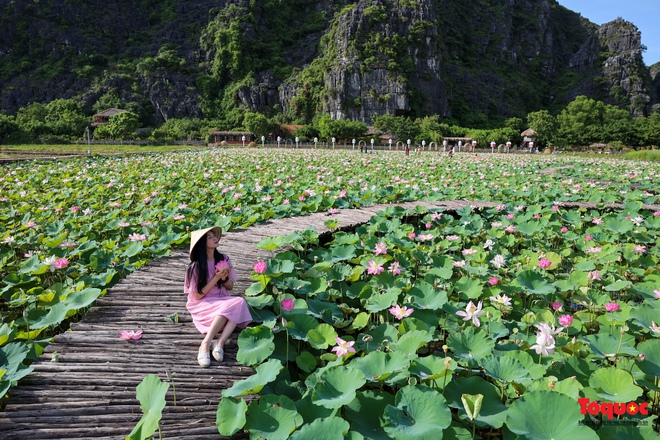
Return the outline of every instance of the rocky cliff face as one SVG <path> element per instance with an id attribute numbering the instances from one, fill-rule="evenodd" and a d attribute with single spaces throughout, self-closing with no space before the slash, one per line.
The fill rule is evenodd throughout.
<path id="1" fill-rule="evenodd" d="M 121 102 L 149 108 L 154 124 L 173 117 L 221 117 L 228 105 L 272 113 L 276 108 L 297 119 L 308 120 L 317 112 L 329 113 L 333 118 L 349 118 L 369 122 L 376 114 L 436 114 L 475 126 L 500 117 L 520 116 L 542 108 L 558 109 L 581 94 L 629 109 L 635 115 L 647 114 L 658 105 L 660 82 L 642 63 L 640 34 L 633 24 L 618 19 L 599 28 L 551 0 L 332 0 L 295 0 L 296 17 L 280 17 L 270 1 L 258 2 L 243 0 L 210 1 L 142 0 L 103 1 L 61 0 L 22 1 L 0 0 L 0 110 L 9 114 L 31 102 L 46 102 L 58 98 L 78 98 L 90 107 L 112 95 Z M 231 50 L 203 32 L 224 30 L 238 28 Z M 236 64 L 214 77 L 218 53 L 224 50 Z M 246 18 L 234 21 L 214 21 L 227 7 L 240 9 Z M 261 35 L 267 30 L 275 30 L 268 38 L 283 38 L 275 52 L 263 48 L 269 43 Z M 169 44 L 183 64 L 159 54 Z M 295 27 L 295 41 L 286 38 Z M 305 28 L 313 16 L 317 25 Z M 256 62 L 265 56 L 273 62 Z"/>

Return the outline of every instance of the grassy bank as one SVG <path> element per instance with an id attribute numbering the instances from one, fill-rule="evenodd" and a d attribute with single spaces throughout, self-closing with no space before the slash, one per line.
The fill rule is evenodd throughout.
<path id="1" fill-rule="evenodd" d="M 626 153 L 622 157 L 626 159 L 636 160 L 640 160 L 654 162 L 660 162 L 660 150 L 643 150 L 639 151 L 634 151 Z"/>

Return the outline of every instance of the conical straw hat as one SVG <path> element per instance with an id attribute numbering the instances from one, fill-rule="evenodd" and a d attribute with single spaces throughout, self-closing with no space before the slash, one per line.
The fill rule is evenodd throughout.
<path id="1" fill-rule="evenodd" d="M 216 237 L 220 238 L 222 234 L 222 228 L 217 226 L 207 228 L 198 230 L 196 230 L 191 232 L 191 239 L 189 253 L 189 257 L 192 262 L 192 251 L 194 247 L 200 239 L 205 238 L 207 232 L 212 231 Z"/>

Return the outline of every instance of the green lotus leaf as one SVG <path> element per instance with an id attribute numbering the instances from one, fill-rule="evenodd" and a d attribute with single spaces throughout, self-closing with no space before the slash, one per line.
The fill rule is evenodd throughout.
<path id="1" fill-rule="evenodd" d="M 142 242 L 138 241 L 132 243 L 126 248 L 122 254 L 126 257 L 130 258 L 136 255 L 143 250 L 143 246 Z"/>
<path id="2" fill-rule="evenodd" d="M 390 308 L 394 304 L 398 302 L 399 296 L 401 293 L 401 289 L 393 287 L 391 287 L 384 293 L 376 292 L 372 293 L 370 297 L 365 301 L 364 308 L 369 312 L 373 313 Z"/>
<path id="3" fill-rule="evenodd" d="M 237 361 L 246 365 L 254 365 L 262 362 L 270 356 L 275 349 L 274 337 L 271 329 L 263 324 L 255 327 L 248 327 L 241 331 L 238 338 L 238 345 L 239 349 L 237 355 Z"/>
<path id="4" fill-rule="evenodd" d="M 606 425 L 597 430 L 600 440 L 647 440 L 658 436 L 657 432 L 649 432 L 650 436 L 644 436 L 639 427 L 627 425 L 620 426 L 612 425 Z"/>
<path id="5" fill-rule="evenodd" d="M 244 428 L 251 433 L 251 437 L 261 438 L 273 440 L 284 440 L 288 439 L 293 431 L 302 425 L 303 421 L 302 417 L 298 412 L 293 402 L 288 397 L 269 394 L 261 397 L 259 400 L 251 402 L 247 411 L 247 421 Z"/>
<path id="6" fill-rule="evenodd" d="M 447 383 L 451 379 L 456 363 L 450 358 L 443 358 L 436 356 L 426 356 L 424 357 L 419 357 L 413 360 L 409 370 L 410 374 L 416 375 L 418 377 L 423 380 L 433 380 L 448 377 Z M 437 381 L 437 383 L 441 388 L 446 381 Z M 448 368 L 445 362 L 449 362 L 449 366 Z"/>
<path id="7" fill-rule="evenodd" d="M 294 277 L 285 277 L 278 285 L 278 287 L 281 287 L 287 290 L 290 290 L 301 296 L 308 295 L 310 291 L 311 282 L 306 280 L 302 280 Z"/>
<path id="8" fill-rule="evenodd" d="M 276 236 L 274 237 L 269 237 L 264 239 L 260 241 L 256 244 L 257 248 L 269 251 L 272 251 L 281 247 L 284 246 L 284 236 Z"/>
<path id="9" fill-rule="evenodd" d="M 560 378 L 569 378 L 574 377 L 584 386 L 588 386 L 589 377 L 598 367 L 593 363 L 577 357 L 572 356 L 567 359 L 560 369 Z"/>
<path id="10" fill-rule="evenodd" d="M 477 367 L 482 359 L 493 353 L 495 343 L 492 338 L 488 337 L 485 331 L 479 330 L 475 331 L 472 326 L 461 332 L 457 332 L 451 333 L 446 343 L 454 353 L 457 358 L 467 363 L 468 366 Z"/>
<path id="11" fill-rule="evenodd" d="M 619 280 L 605 286 L 604 290 L 612 292 L 623 290 L 628 288 L 633 285 L 630 281 L 626 280 Z"/>
<path id="12" fill-rule="evenodd" d="M 143 413 L 142 417 L 130 434 L 127 437 L 127 439 L 143 439 L 150 438 L 158 429 L 163 410 L 166 404 L 165 397 L 170 384 L 162 381 L 154 374 L 148 374 L 136 388 L 136 396 L 140 403 L 140 407 Z"/>
<path id="13" fill-rule="evenodd" d="M 312 403 L 323 406 L 327 408 L 338 408 L 348 403 L 354 399 L 357 390 L 366 383 L 365 375 L 359 370 L 355 368 L 344 366 L 335 366 L 322 372 L 312 394 Z"/>
<path id="14" fill-rule="evenodd" d="M 534 391 L 525 394 L 511 405 L 507 413 L 506 425 L 511 431 L 528 440 L 573 440 L 577 439 L 584 440 L 599 440 L 595 431 L 588 427 L 578 424 L 584 419 L 579 406 L 575 400 L 565 395 L 548 391 Z"/>
<path id="15" fill-rule="evenodd" d="M 276 359 L 271 359 L 265 363 L 260 365 L 255 368 L 255 374 L 245 379 L 236 382 L 229 388 L 222 391 L 222 397 L 237 397 L 245 395 L 258 393 L 267 384 L 275 380 L 280 371 L 283 367 L 282 363 Z"/>
<path id="16" fill-rule="evenodd" d="M 423 309 L 440 310 L 448 300 L 447 293 L 443 290 L 435 290 L 432 285 L 420 280 L 412 289 L 409 290 L 408 295 L 410 295 L 410 302 L 414 308 Z"/>
<path id="17" fill-rule="evenodd" d="M 482 405 L 484 396 L 481 394 L 472 395 L 468 394 L 464 394 L 460 397 L 463 404 L 463 407 L 469 419 L 473 421 L 477 418 L 480 412 Z"/>
<path id="18" fill-rule="evenodd" d="M 478 279 L 463 277 L 454 284 L 454 290 L 464 295 L 469 299 L 477 299 L 482 295 L 483 291 L 483 283 Z"/>
<path id="19" fill-rule="evenodd" d="M 30 329 L 40 329 L 58 324 L 66 317 L 68 312 L 86 307 L 93 303 L 101 294 L 101 290 L 96 288 L 89 288 L 75 292 L 71 292 L 64 300 L 50 308 L 49 312 L 30 324 Z"/>
<path id="20" fill-rule="evenodd" d="M 602 368 L 594 372 L 589 379 L 589 385 L 595 389 L 599 397 L 605 401 L 614 402 L 624 402 L 633 401 L 643 394 L 643 390 L 639 387 L 634 385 L 632 376 L 626 371 L 613 367 L 608 368 Z"/>
<path id="21" fill-rule="evenodd" d="M 263 294 L 265 295 L 251 296 L 246 296 L 245 299 L 247 304 L 252 308 L 262 309 L 265 307 L 272 306 L 274 302 L 273 296 Z"/>
<path id="22" fill-rule="evenodd" d="M 65 231 L 55 237 L 44 240 L 43 245 L 46 247 L 51 248 L 55 248 L 59 246 L 67 237 L 69 233 Z"/>
<path id="23" fill-rule="evenodd" d="M 580 397 L 580 393 L 583 388 L 580 382 L 573 378 L 569 377 L 569 378 L 559 381 L 554 384 L 553 392 L 557 392 L 568 396 L 575 400 L 576 400 Z"/>
<path id="24" fill-rule="evenodd" d="M 294 271 L 295 267 L 293 261 L 287 260 L 276 260 L 272 259 L 267 262 L 267 268 L 264 274 L 267 275 L 278 275 L 290 273 Z"/>
<path id="25" fill-rule="evenodd" d="M 520 350 L 513 350 L 511 351 L 507 351 L 503 356 L 511 357 L 520 361 L 525 368 L 531 378 L 535 380 L 540 378 L 544 376 L 546 372 L 546 368 L 543 366 L 536 363 L 532 357 L 528 352 Z"/>
<path id="26" fill-rule="evenodd" d="M 603 357 L 610 357 L 621 354 L 635 356 L 639 353 L 629 344 L 634 344 L 634 336 L 630 335 L 623 335 L 620 343 L 619 339 L 609 334 L 599 333 L 601 334 L 590 335 L 585 338 L 590 344 L 592 351 L 596 354 Z"/>
<path id="27" fill-rule="evenodd" d="M 349 423 L 340 417 L 330 417 L 326 418 L 315 420 L 309 424 L 305 424 L 298 430 L 293 433 L 290 438 L 292 440 L 305 440 L 309 439 L 322 440 L 344 440 L 350 428 Z"/>
<path id="28" fill-rule="evenodd" d="M 352 361 L 350 366 L 361 370 L 368 381 L 380 381 L 385 380 L 393 373 L 409 367 L 411 362 L 407 354 L 396 351 L 390 353 L 386 353 L 379 351 L 373 351 L 365 356 Z"/>
<path id="29" fill-rule="evenodd" d="M 390 345 L 391 350 L 405 353 L 407 355 L 415 354 L 418 349 L 432 340 L 432 335 L 428 331 L 412 330 L 402 335 L 398 341 Z"/>
<path id="30" fill-rule="evenodd" d="M 369 322 L 369 314 L 368 314 L 364 312 L 359 312 L 355 317 L 351 323 L 348 328 L 349 332 L 351 330 L 359 330 L 365 327 Z"/>
<path id="31" fill-rule="evenodd" d="M 398 391 L 395 397 L 395 405 L 388 405 L 385 409 L 383 417 L 383 429 L 393 440 L 404 440 L 414 439 L 421 440 L 437 440 L 439 432 L 447 428 L 451 422 L 451 412 L 443 395 L 432 389 L 422 385 L 406 386 Z"/>
<path id="32" fill-rule="evenodd" d="M 339 409 L 335 408 L 328 408 L 319 405 L 315 405 L 312 401 L 312 391 L 308 391 L 303 397 L 294 402 L 299 413 L 303 418 L 304 423 L 311 423 L 315 420 L 334 416 L 338 413 Z"/>
<path id="33" fill-rule="evenodd" d="M 343 245 L 341 246 L 333 247 L 330 254 L 331 260 L 335 263 L 341 261 L 350 260 L 356 256 L 356 245 Z"/>
<path id="34" fill-rule="evenodd" d="M 630 312 L 630 317 L 647 329 L 651 328 L 654 322 L 658 325 L 660 325 L 660 308 L 654 307 L 647 303 L 645 303 L 633 308 Z"/>
<path id="35" fill-rule="evenodd" d="M 360 241 L 360 237 L 358 234 L 354 233 L 339 232 L 334 235 L 334 240 L 330 243 L 335 246 L 338 245 L 352 245 Z"/>
<path id="36" fill-rule="evenodd" d="M 358 432 L 368 439 L 381 440 L 389 440 L 390 438 L 384 431 L 380 421 L 384 412 L 386 407 L 394 404 L 395 398 L 392 394 L 383 391 L 375 390 L 370 390 L 356 393 L 355 399 L 345 406 L 343 410 L 346 418 L 350 422 L 352 430 Z"/>
<path id="37" fill-rule="evenodd" d="M 574 210 L 564 212 L 561 216 L 562 220 L 563 220 L 568 223 L 576 225 L 582 222 L 583 220 L 579 212 Z"/>
<path id="38" fill-rule="evenodd" d="M 223 397 L 219 403 L 216 414 L 216 425 L 220 434 L 224 436 L 231 436 L 239 431 L 245 425 L 246 419 L 247 404 L 243 399 L 231 397 Z"/>
<path id="39" fill-rule="evenodd" d="M 319 322 L 313 317 L 309 315 L 295 315 L 287 321 L 287 328 L 290 336 L 291 336 L 295 339 L 299 339 L 307 342 L 307 335 L 310 330 L 315 330 L 319 326 Z"/>
<path id="40" fill-rule="evenodd" d="M 303 371 L 307 373 L 311 373 L 316 368 L 317 364 L 317 358 L 308 352 L 305 351 L 296 357 L 296 365 Z"/>
<path id="41" fill-rule="evenodd" d="M 632 230 L 634 226 L 632 222 L 623 218 L 618 218 L 610 217 L 605 220 L 601 226 L 605 230 L 616 233 L 623 234 Z"/>
<path id="42" fill-rule="evenodd" d="M 323 350 L 327 349 L 329 345 L 335 345 L 335 339 L 338 335 L 334 328 L 331 325 L 323 323 L 325 324 L 321 324 L 315 329 L 310 330 L 307 334 L 307 339 L 312 347 L 318 349 Z"/>
<path id="43" fill-rule="evenodd" d="M 574 269 L 577 271 L 585 272 L 586 273 L 592 271 L 596 269 L 596 267 L 595 263 L 591 260 L 583 260 L 585 261 L 580 261 L 576 263 L 575 262 Z"/>
<path id="44" fill-rule="evenodd" d="M 555 287 L 549 282 L 538 272 L 530 270 L 520 272 L 516 278 L 516 280 L 521 287 L 534 294 L 545 295 L 551 294 L 555 292 Z"/>
<path id="45" fill-rule="evenodd" d="M 489 356 L 481 360 L 481 365 L 485 370 L 487 374 L 504 382 L 514 382 L 519 383 L 533 380 L 532 378 L 522 362 L 509 356 Z"/>
<path id="46" fill-rule="evenodd" d="M 542 230 L 543 229 L 543 225 L 536 221 L 532 222 L 521 222 L 516 225 L 516 230 L 526 235 L 532 235 Z"/>
<path id="47" fill-rule="evenodd" d="M 366 353 L 375 350 L 384 345 L 388 346 L 397 341 L 399 333 L 392 325 L 385 323 L 369 330 L 369 332 L 361 333 L 358 338 L 356 343 L 362 351 Z"/>
<path id="48" fill-rule="evenodd" d="M 322 319 L 331 324 L 335 321 L 342 321 L 345 317 L 343 312 L 337 304 L 333 302 L 311 299 L 307 300 L 308 309 L 308 313 L 318 319 Z"/>
<path id="49" fill-rule="evenodd" d="M 33 255 L 24 262 L 18 272 L 20 274 L 26 273 L 27 274 L 38 275 L 47 272 L 50 266 L 41 262 L 38 255 Z"/>
<path id="50" fill-rule="evenodd" d="M 478 376 L 471 377 L 461 377 L 453 380 L 444 388 L 444 395 L 450 407 L 457 408 L 462 419 L 469 418 L 463 406 L 461 398 L 463 394 L 481 394 L 484 396 L 480 412 L 476 419 L 478 426 L 488 425 L 499 429 L 504 423 L 506 419 L 506 413 L 507 407 L 501 402 L 500 395 L 500 391 L 491 383 Z"/>
<path id="51" fill-rule="evenodd" d="M 660 376 L 660 339 L 654 339 L 652 340 L 648 340 L 641 343 L 637 346 L 637 350 L 640 354 L 644 354 L 644 360 L 637 362 L 637 367 L 645 373 L 652 376 Z"/>

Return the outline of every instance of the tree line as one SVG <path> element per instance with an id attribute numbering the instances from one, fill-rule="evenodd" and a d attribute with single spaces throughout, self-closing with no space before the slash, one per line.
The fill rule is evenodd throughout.
<path id="1" fill-rule="evenodd" d="M 556 116 L 545 109 L 529 113 L 525 118 L 509 118 L 499 127 L 485 129 L 462 127 L 440 119 L 437 115 L 414 118 L 387 114 L 373 118 L 373 126 L 379 133 L 390 133 L 404 143 L 409 139 L 416 145 L 422 142 L 442 144 L 442 137 L 469 137 L 477 141 L 479 146 L 485 147 L 494 142 L 499 145 L 511 141 L 514 146 L 522 143 L 521 132 L 530 127 L 537 133 L 536 145 L 540 147 L 554 146 L 559 148 L 572 149 L 599 143 L 618 149 L 647 147 L 660 145 L 660 116 L 657 112 L 647 117 L 634 117 L 625 110 L 579 95 Z M 158 143 L 186 140 L 210 141 L 210 131 L 223 127 L 221 122 L 211 119 L 171 119 L 156 128 L 141 128 L 144 123 L 135 112 L 126 111 L 111 117 L 109 122 L 92 129 L 92 117 L 73 99 L 58 99 L 46 104 L 33 103 L 19 109 L 16 115 L 0 114 L 0 142 L 7 144 L 42 143 L 47 144 L 60 144 L 84 139 L 89 128 L 94 138 L 119 140 L 142 139 Z M 237 131 L 250 131 L 258 139 L 263 136 L 271 140 L 279 135 L 299 138 L 302 142 L 311 141 L 315 138 L 328 140 L 332 138 L 366 140 L 376 133 L 368 134 L 368 125 L 362 122 L 347 120 L 333 120 L 327 115 L 318 116 L 311 124 L 302 125 L 291 134 L 280 129 L 283 124 L 294 124 L 298 121 L 287 121 L 281 113 L 270 118 L 260 113 L 244 112 L 239 126 L 232 128 Z"/>

